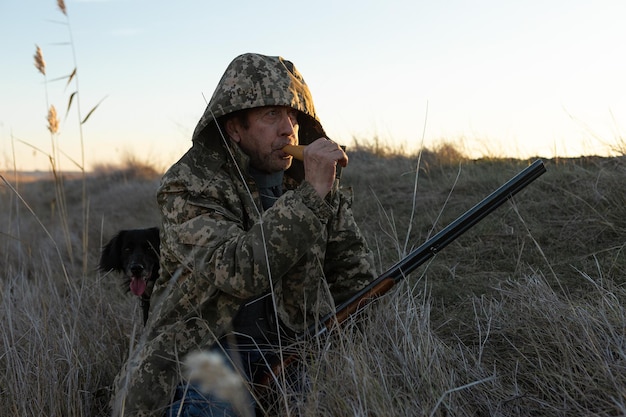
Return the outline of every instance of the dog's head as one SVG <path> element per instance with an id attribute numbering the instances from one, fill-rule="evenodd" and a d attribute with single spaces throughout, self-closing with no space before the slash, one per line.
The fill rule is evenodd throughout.
<path id="1" fill-rule="evenodd" d="M 123 273 L 129 281 L 130 292 L 138 296 L 143 295 L 149 282 L 154 280 L 158 277 L 160 241 L 158 227 L 143 229 L 121 230 L 103 247 L 98 268 L 102 271 L 114 270 Z"/>

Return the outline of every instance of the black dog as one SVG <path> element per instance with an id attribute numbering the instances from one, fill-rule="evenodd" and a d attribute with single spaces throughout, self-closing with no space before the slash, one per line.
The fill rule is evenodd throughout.
<path id="1" fill-rule="evenodd" d="M 140 297 L 144 323 L 147 321 L 150 303 L 151 292 L 159 273 L 159 262 L 160 240 L 158 227 L 144 229 L 122 230 L 105 245 L 102 250 L 98 270 L 105 272 L 112 270 L 123 273 L 131 292 L 136 296 Z"/>

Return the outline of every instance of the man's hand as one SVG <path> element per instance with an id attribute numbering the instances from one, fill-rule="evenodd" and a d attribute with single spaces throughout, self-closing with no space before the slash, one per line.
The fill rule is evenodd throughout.
<path id="1" fill-rule="evenodd" d="M 320 138 L 304 148 L 304 162 L 305 178 L 315 189 L 320 197 L 324 198 L 332 188 L 336 173 L 336 164 L 338 163 L 343 167 L 347 166 L 348 162 L 348 157 L 339 145 L 326 138 Z"/>

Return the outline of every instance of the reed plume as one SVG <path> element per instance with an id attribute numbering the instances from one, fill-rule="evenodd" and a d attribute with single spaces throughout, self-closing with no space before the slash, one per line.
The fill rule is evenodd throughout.
<path id="1" fill-rule="evenodd" d="M 59 129 L 59 121 L 57 115 L 56 109 L 55 109 L 54 105 L 51 105 L 49 110 L 47 119 L 48 123 L 48 127 L 49 131 L 53 134 L 57 133 Z"/>
<path id="2" fill-rule="evenodd" d="M 40 73 L 45 76 L 46 74 L 46 64 L 44 59 L 43 56 L 41 48 L 37 45 L 36 46 L 36 52 L 34 56 L 35 64 L 35 66 Z"/>
<path id="3" fill-rule="evenodd" d="M 185 374 L 185 378 L 192 383 L 198 384 L 200 391 L 206 394 L 212 394 L 224 401 L 232 404 L 239 414 L 245 417 L 253 416 L 253 411 L 249 399 L 248 391 L 241 376 L 228 365 L 222 355 L 214 352 L 200 351 L 190 353 L 186 358 L 184 364 Z"/>
<path id="4" fill-rule="evenodd" d="M 67 16 L 66 7 L 64 1 L 65 0 L 57 0 L 57 4 L 62 13 Z"/>

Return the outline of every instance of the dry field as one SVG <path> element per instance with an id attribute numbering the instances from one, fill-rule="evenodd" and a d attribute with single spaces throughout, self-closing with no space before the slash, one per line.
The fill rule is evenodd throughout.
<path id="1" fill-rule="evenodd" d="M 392 291 L 338 331 L 302 346 L 301 351 L 310 389 L 303 394 L 281 385 L 277 414 L 299 416 L 626 416 L 626 257 L 623 250 L 626 227 L 626 157 L 546 160 L 548 172 L 416 271 Z M 96 273 L 100 247 L 120 229 L 155 226 L 160 222 L 154 196 L 161 172 L 148 164 L 131 160 L 120 166 L 103 166 L 85 173 L 82 127 L 105 98 L 89 98 L 94 108 L 81 108 L 74 43 L 64 0 L 56 0 L 75 61 L 51 72 L 68 76 L 48 78 L 43 51 L 37 45 L 34 57 L 35 68 L 42 75 L 51 141 L 50 159 L 54 175 L 0 172 L 0 416 L 107 416 L 112 382 L 142 330 L 140 307 L 116 276 Z M 374 252 L 381 272 L 524 168 L 530 161 L 496 159 L 466 160 L 452 145 L 406 157 L 377 145 L 355 147 L 342 183 L 355 189 L 354 212 Z M 56 165 L 63 153 L 59 146 L 59 118 L 70 112 L 75 114 L 82 155 L 71 162 L 81 171 L 76 174 L 60 174 Z M 47 87 L 58 80 L 65 86 L 61 98 Z"/>
<path id="2" fill-rule="evenodd" d="M 626 227 L 626 158 L 588 158 L 545 161 L 548 172 L 439 254 L 345 328 L 302 348 L 311 389 L 305 396 L 282 386 L 283 398 L 291 395 L 292 415 L 317 416 L 405 416 L 438 415 L 523 416 L 626 415 L 626 257 L 623 250 Z M 154 195 L 161 173 L 146 164 L 130 161 L 123 166 L 99 168 L 83 175 L 33 180 L 3 172 L 0 187 L 0 416 L 105 416 L 112 382 L 142 327 L 138 303 L 121 286 L 118 276 L 98 274 L 95 269 L 101 245 L 119 229 L 159 225 Z M 361 147 L 355 150 L 341 181 L 355 190 L 355 214 L 370 243 L 382 271 L 528 165 L 529 161 L 495 159 L 467 160 L 449 147 L 423 152 L 421 159 Z"/>

